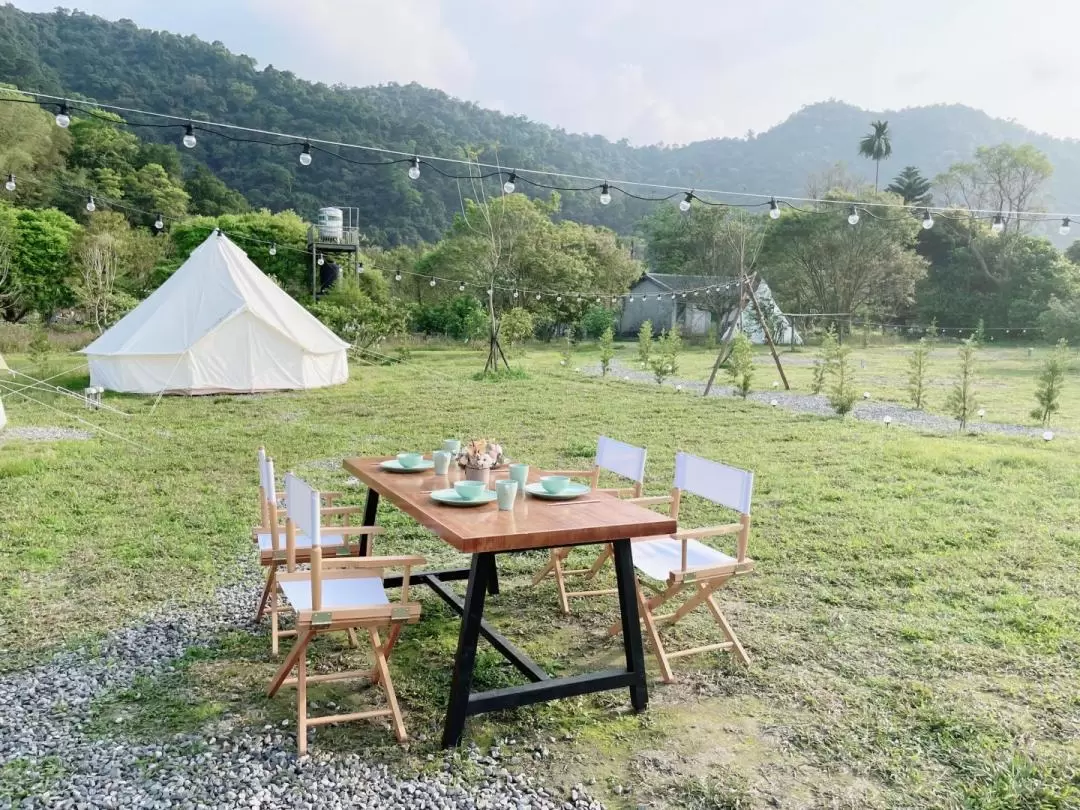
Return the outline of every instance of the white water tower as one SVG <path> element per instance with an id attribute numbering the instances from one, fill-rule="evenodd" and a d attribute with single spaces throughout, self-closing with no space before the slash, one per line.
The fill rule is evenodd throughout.
<path id="1" fill-rule="evenodd" d="M 320 242 L 339 242 L 343 239 L 344 231 L 344 219 L 342 209 L 335 207 L 326 207 L 320 209 L 318 213 L 317 225 Z"/>

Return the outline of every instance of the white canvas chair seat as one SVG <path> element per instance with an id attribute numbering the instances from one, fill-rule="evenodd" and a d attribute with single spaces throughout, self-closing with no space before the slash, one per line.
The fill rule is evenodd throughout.
<path id="1" fill-rule="evenodd" d="M 687 540 L 686 567 L 682 563 L 682 540 L 672 537 L 633 542 L 632 547 L 633 562 L 636 568 L 651 579 L 665 582 L 673 575 L 685 570 L 726 566 L 738 567 L 739 563 L 737 559 L 694 539 Z"/>
<path id="2" fill-rule="evenodd" d="M 388 605 L 389 601 L 380 578 L 368 576 L 360 576 L 353 578 L 327 578 L 322 581 L 322 610 L 336 610 L 352 608 L 374 607 Z M 280 582 L 281 591 L 295 611 L 312 610 L 312 590 L 310 578 L 290 581 L 283 578 Z"/>
<path id="3" fill-rule="evenodd" d="M 268 532 L 258 532 L 256 536 L 259 552 L 268 553 L 272 552 L 272 535 Z M 346 543 L 346 537 L 339 535 L 325 533 L 321 536 L 323 548 L 341 546 Z M 295 547 L 298 551 L 303 550 L 310 550 L 312 545 L 311 540 L 307 535 L 297 533 L 295 537 Z"/>

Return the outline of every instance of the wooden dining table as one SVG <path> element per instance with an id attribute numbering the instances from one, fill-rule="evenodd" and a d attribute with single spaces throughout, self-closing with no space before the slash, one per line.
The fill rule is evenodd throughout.
<path id="1" fill-rule="evenodd" d="M 573 500 L 546 500 L 519 492 L 513 510 L 499 510 L 495 502 L 467 507 L 442 505 L 431 498 L 432 491 L 450 488 L 465 475 L 453 463 L 447 476 L 436 476 L 430 471 L 407 473 L 390 472 L 381 466 L 386 457 L 345 458 L 343 468 L 368 487 L 363 525 L 375 525 L 380 498 L 386 499 L 457 550 L 471 556 L 470 566 L 413 572 L 409 583 L 428 586 L 462 617 L 442 741 L 444 748 L 459 745 L 468 716 L 583 694 L 627 688 L 634 711 L 644 710 L 648 700 L 635 577 L 631 552 L 631 538 L 671 535 L 677 529 L 674 519 L 602 492 L 592 492 Z M 612 543 L 626 666 L 555 679 L 483 618 L 486 596 L 499 594 L 497 554 L 601 543 Z M 482 636 L 526 678 L 525 684 L 478 692 L 471 691 L 478 639 Z M 447 583 L 467 579 L 465 596 L 462 600 Z M 400 587 L 401 576 L 385 578 L 385 587 Z M 491 484 L 509 474 L 504 470 L 492 470 Z M 361 554 L 370 553 L 369 537 L 361 537 Z M 530 481 L 537 481 L 542 473 L 530 468 Z"/>

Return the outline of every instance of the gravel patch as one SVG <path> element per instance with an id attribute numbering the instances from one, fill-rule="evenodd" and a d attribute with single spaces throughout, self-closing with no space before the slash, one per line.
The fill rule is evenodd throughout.
<path id="1" fill-rule="evenodd" d="M 555 795 L 529 776 L 507 770 L 506 764 L 517 761 L 512 751 L 495 749 L 483 756 L 475 747 L 447 757 L 439 774 L 404 779 L 359 754 L 321 750 L 314 739 L 311 755 L 297 758 L 293 726 L 240 730 L 218 737 L 184 733 L 152 745 L 93 739 L 84 732 L 95 700 L 131 686 L 138 675 L 151 677 L 168 671 L 170 663 L 190 647 L 209 644 L 215 636 L 228 629 L 253 630 L 253 606 L 261 584 L 261 573 L 249 562 L 236 583 L 219 590 L 211 600 L 197 607 L 165 607 L 106 637 L 92 654 L 87 648 L 62 651 L 45 664 L 0 676 L 0 773 L 19 774 L 19 790 L 29 795 L 16 804 L 0 795 L 0 807 L 41 808 L 378 808 L 382 810 L 476 810 L 502 808 L 541 810 L 592 810 L 603 807 L 578 786 L 566 795 Z M 532 749 L 523 749 L 521 759 L 533 759 Z M 52 768 L 52 779 L 41 775 Z"/>
<path id="2" fill-rule="evenodd" d="M 892 425 L 901 425 L 935 433 L 957 433 L 959 425 L 955 419 L 891 403 L 871 399 L 857 401 L 852 414 L 857 419 L 882 423 L 888 417 Z M 789 411 L 824 416 L 836 416 L 825 396 L 778 390 L 751 392 L 746 399 L 769 406 L 775 401 L 775 406 Z M 1043 428 L 994 422 L 976 421 L 968 424 L 967 429 L 969 433 L 993 433 L 1028 436 L 1042 438 Z M 651 372 L 633 368 L 613 360 L 609 375 L 625 381 L 657 385 Z M 669 378 L 664 385 L 700 395 L 704 392 L 705 383 L 701 381 Z M 715 384 L 709 396 L 735 397 L 733 388 Z M 592 376 L 601 376 L 599 363 L 579 368 L 582 373 Z"/>
<path id="3" fill-rule="evenodd" d="M 17 439 L 38 442 L 43 442 L 63 440 L 87 440 L 92 438 L 92 434 L 88 431 L 62 427 L 25 427 L 9 427 L 0 431 L 0 442 L 10 439 Z"/>

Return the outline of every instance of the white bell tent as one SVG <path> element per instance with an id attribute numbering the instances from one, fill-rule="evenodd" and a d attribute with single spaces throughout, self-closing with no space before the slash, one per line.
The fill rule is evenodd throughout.
<path id="1" fill-rule="evenodd" d="M 229 237 L 215 231 L 163 285 L 83 351 L 89 358 L 91 385 L 114 391 L 153 394 L 162 392 L 184 394 L 239 393 L 324 387 L 347 381 L 347 345 L 265 275 Z"/>
<path id="2" fill-rule="evenodd" d="M 6 427 L 7 419 L 2 399 L 0 399 L 0 430 L 2 430 Z M 5 376 L 3 372 L 11 372 L 2 355 L 0 355 L 0 376 Z"/>

